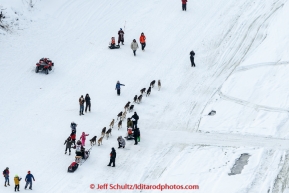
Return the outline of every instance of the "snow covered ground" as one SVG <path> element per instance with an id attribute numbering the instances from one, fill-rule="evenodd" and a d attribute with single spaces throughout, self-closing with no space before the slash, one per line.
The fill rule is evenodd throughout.
<path id="1" fill-rule="evenodd" d="M 131 1 L 111 0 L 103 1 L 35 0 L 31 9 L 28 0 L 1 0 L 0 8 L 6 17 L 3 21 L 8 30 L 0 29 L 0 90 L 2 103 L 0 117 L 2 139 L 1 143 L 2 155 L 0 166 L 10 168 L 11 183 L 15 174 L 25 177 L 27 171 L 31 170 L 36 179 L 33 192 L 92 192 L 89 184 L 158 184 L 199 185 L 199 190 L 173 190 L 173 192 L 232 193 L 289 193 L 289 141 L 288 120 L 289 104 L 287 98 L 289 91 L 288 86 L 289 42 L 289 2 L 285 0 L 252 1 L 248 0 L 220 0 L 188 1 L 187 12 L 181 11 L 181 1 L 147 0 Z M 67 168 L 73 160 L 73 156 L 64 155 L 64 142 L 70 133 L 69 124 L 73 121 L 78 123 L 77 138 L 82 131 L 90 134 L 89 139 L 95 135 L 100 136 L 101 129 L 109 124 L 130 100 L 153 80 L 162 80 L 162 90 L 152 89 L 151 97 L 144 97 L 142 103 L 134 107 L 140 117 L 139 126 L 141 133 L 141 141 L 138 146 L 134 146 L 132 141 L 128 141 L 125 149 L 117 149 L 116 168 L 107 167 L 111 147 L 117 147 L 117 136 L 126 136 L 126 122 L 121 130 L 113 129 L 111 138 L 103 141 L 103 145 L 93 147 L 90 158 L 73 174 L 67 173 Z M 41 57 L 50 57 L 55 63 L 55 67 L 49 75 L 35 73 L 35 64 Z M 78 115 L 78 97 L 90 93 L 92 101 L 92 112 L 82 116 Z M 109 50 L 107 46 L 111 37 L 116 36 L 120 26 L 125 30 L 125 45 L 118 50 Z M 141 32 L 145 33 L 147 40 L 146 52 L 138 50 L 135 58 L 130 48 L 131 39 L 138 39 Z M 247 152 L 250 156 L 241 173 L 236 175 L 229 175 L 236 159 Z M 193 48 L 196 53 L 195 60 L 197 68 L 190 68 L 189 53 Z M 117 80 L 125 85 L 119 98 L 114 89 Z M 102 190 L 98 192 L 140 192 L 140 190 Z M 13 187 L 1 187 L 0 192 L 11 192 Z M 216 110 L 216 116 L 206 116 L 212 110 Z M 144 190 L 141 192 L 157 192 L 160 190 Z M 25 185 L 21 180 L 21 191 Z M 90 146 L 88 140 L 86 146 Z"/>

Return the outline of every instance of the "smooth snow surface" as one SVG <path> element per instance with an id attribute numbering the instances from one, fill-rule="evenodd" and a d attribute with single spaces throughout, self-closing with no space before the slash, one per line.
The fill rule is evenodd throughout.
<path id="1" fill-rule="evenodd" d="M 9 30 L 0 29 L 0 75 L 1 111 L 0 115 L 1 131 L 1 154 L 0 165 L 3 171 L 5 167 L 9 166 L 11 186 L 15 174 L 24 177 L 29 169 L 36 179 L 33 185 L 33 192 L 94 192 L 89 188 L 90 184 L 156 184 L 198 185 L 200 190 L 168 190 L 162 192 L 242 193 L 289 193 L 289 99 L 289 75 L 289 4 L 288 0 L 217 0 L 189 1 L 186 12 L 181 11 L 181 1 L 167 0 L 109 0 L 105 1 L 57 0 L 32 0 L 33 8 L 29 7 L 29 0 L 0 0 L 0 8 L 7 17 L 3 22 Z M 117 149 L 117 136 L 126 136 L 126 119 L 120 131 L 115 127 L 112 132 L 112 137 L 103 140 L 103 146 L 93 146 L 90 158 L 72 174 L 67 172 L 67 168 L 74 159 L 74 149 L 71 156 L 64 155 L 65 147 L 63 143 L 70 133 L 70 122 L 77 122 L 77 139 L 83 131 L 89 134 L 85 147 L 90 147 L 89 139 L 96 135 L 100 137 L 101 129 L 109 124 L 123 108 L 144 87 L 148 88 L 150 81 L 160 79 L 163 84 L 159 92 L 156 87 L 152 89 L 151 96 L 143 98 L 141 104 L 135 104 L 135 111 L 141 116 L 138 125 L 141 131 L 141 142 L 136 147 L 133 141 L 127 141 L 125 149 Z M 43 73 L 35 73 L 35 64 L 41 57 L 49 57 L 55 63 L 55 67 L 48 76 Z M 111 37 L 116 37 L 120 27 L 125 30 L 125 45 L 116 51 L 107 48 Z M 88 93 L 92 100 L 92 112 L 79 117 L 79 96 Z M 147 37 L 147 46 L 144 53 L 139 48 L 135 58 L 129 46 L 133 39 L 138 40 L 142 31 Z M 240 174 L 228 176 L 236 160 L 244 153 L 250 154 L 247 164 Z M 117 156 L 115 168 L 107 167 L 111 147 L 116 147 Z M 98 192 L 159 192 L 159 190 L 102 190 Z M 195 58 L 196 68 L 190 67 L 189 52 L 193 49 L 196 54 Z M 121 91 L 121 96 L 116 96 L 115 84 L 118 80 L 125 85 Z M 0 192 L 13 192 L 12 187 L 1 186 Z M 211 110 L 215 110 L 217 115 L 207 116 Z M 24 179 L 20 184 L 21 192 L 24 188 Z"/>

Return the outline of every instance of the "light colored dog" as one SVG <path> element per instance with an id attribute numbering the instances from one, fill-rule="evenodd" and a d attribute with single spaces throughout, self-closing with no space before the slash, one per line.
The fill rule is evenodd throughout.
<path id="1" fill-rule="evenodd" d="M 102 142 L 103 136 L 99 138 L 98 142 L 98 146 L 102 145 Z"/>
<path id="2" fill-rule="evenodd" d="M 158 90 L 160 90 L 161 86 L 161 82 L 162 81 L 158 80 Z"/>
<path id="3" fill-rule="evenodd" d="M 127 112 L 125 111 L 122 115 L 122 119 L 120 120 L 124 120 L 126 117 Z"/>
<path id="4" fill-rule="evenodd" d="M 110 124 L 110 126 L 109 124 L 110 128 L 113 128 L 114 124 L 114 119 L 113 119 Z"/>

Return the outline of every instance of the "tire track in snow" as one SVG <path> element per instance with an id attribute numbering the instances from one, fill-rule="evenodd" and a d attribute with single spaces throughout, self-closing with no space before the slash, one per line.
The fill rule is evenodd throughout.
<path id="1" fill-rule="evenodd" d="M 147 133 L 148 137 L 161 138 L 164 136 L 173 136 L 171 137 L 167 137 L 163 140 L 172 143 L 181 143 L 188 144 L 205 145 L 218 146 L 239 147 L 241 146 L 246 147 L 261 147 L 275 149 L 280 149 L 289 150 L 289 146 L 288 139 L 275 138 L 259 136 L 251 135 L 228 134 L 226 133 L 200 133 L 202 132 L 193 133 L 185 131 L 176 131 L 158 130 L 158 132 L 151 132 Z"/>
<path id="2" fill-rule="evenodd" d="M 219 93 L 218 93 L 221 98 L 225 100 L 232 101 L 234 102 L 242 105 L 245 106 L 257 109 L 259 109 L 267 111 L 273 112 L 288 113 L 289 111 L 289 109 L 280 108 L 276 107 L 272 107 L 268 106 L 260 105 L 253 103 L 240 99 L 226 95 L 224 95 L 220 90 Z"/>

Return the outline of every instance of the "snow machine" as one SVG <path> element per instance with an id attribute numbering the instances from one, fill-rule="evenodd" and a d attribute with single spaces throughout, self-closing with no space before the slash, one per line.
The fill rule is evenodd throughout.
<path id="1" fill-rule="evenodd" d="M 128 128 L 127 131 L 127 136 L 123 138 L 126 138 L 128 140 L 133 140 L 134 138 L 132 128 Z"/>
<path id="2" fill-rule="evenodd" d="M 207 115 L 212 116 L 213 116 L 217 113 L 215 112 L 217 111 L 213 110 Z"/>
<path id="3" fill-rule="evenodd" d="M 70 166 L 68 167 L 68 171 L 66 172 L 73 173 L 75 170 L 76 172 L 77 167 L 78 169 L 79 164 L 75 162 L 72 162 Z"/>
<path id="4" fill-rule="evenodd" d="M 49 74 L 49 71 L 51 71 L 53 66 L 54 66 L 54 63 L 48 58 L 42 58 L 42 60 L 41 58 L 37 64 L 36 62 L 36 66 L 35 71 L 37 74 L 40 70 L 40 72 L 46 72 L 44 73 Z"/>
<path id="5" fill-rule="evenodd" d="M 110 42 L 108 48 L 113 49 L 119 49 L 120 47 L 120 46 L 115 44 L 115 37 L 112 37 L 111 40 L 111 44 Z"/>
<path id="6" fill-rule="evenodd" d="M 121 47 L 118 45 L 111 45 L 109 46 L 108 47 L 108 48 L 113 49 L 119 49 Z"/>

